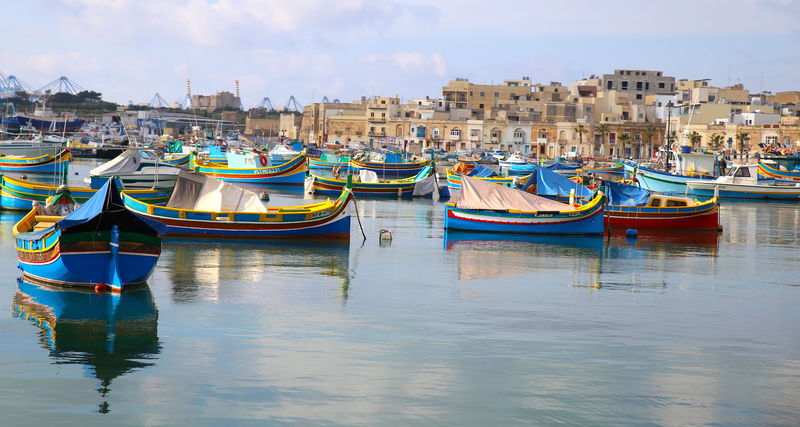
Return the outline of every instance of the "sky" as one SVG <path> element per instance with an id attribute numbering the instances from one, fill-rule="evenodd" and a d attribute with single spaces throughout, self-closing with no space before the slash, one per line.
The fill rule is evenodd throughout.
<path id="1" fill-rule="evenodd" d="M 487 1 L 463 0 L 3 0 L 4 43 L 0 47 L 0 72 L 16 76 L 36 89 L 63 75 L 85 88 L 101 92 L 106 100 L 125 104 L 148 102 L 157 92 L 170 103 L 184 98 L 186 79 L 191 79 L 192 94 L 207 94 L 234 89 L 234 80 L 239 80 L 244 108 L 256 106 L 267 96 L 275 106 L 283 106 L 293 94 L 302 105 L 318 102 L 325 96 L 347 102 L 364 96 L 437 97 L 448 81 L 460 77 L 476 83 L 495 83 L 528 75 L 535 83 L 568 82 L 621 69 L 663 70 L 666 75 L 690 79 L 709 78 L 715 86 L 743 83 L 751 92 L 800 90 L 800 0 L 675 0 L 660 2 L 645 0 L 503 0 Z"/>

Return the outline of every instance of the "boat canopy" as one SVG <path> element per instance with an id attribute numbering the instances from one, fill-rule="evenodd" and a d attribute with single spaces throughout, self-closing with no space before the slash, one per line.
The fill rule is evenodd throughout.
<path id="1" fill-rule="evenodd" d="M 476 164 L 473 169 L 468 175 L 468 176 L 476 178 L 481 178 L 494 177 L 499 176 L 494 171 L 479 164 Z"/>
<path id="2" fill-rule="evenodd" d="M 199 173 L 186 170 L 182 170 L 178 175 L 177 181 L 172 194 L 166 206 L 171 208 L 219 212 L 223 211 L 256 212 L 262 213 L 267 212 L 267 208 L 263 205 L 258 194 L 238 186 Z"/>
<path id="3" fill-rule="evenodd" d="M 575 210 L 572 206 L 522 191 L 503 186 L 498 184 L 464 176 L 461 182 L 460 198 L 454 202 L 457 208 L 466 209 L 499 210 L 544 211 L 570 211 Z"/>
<path id="4" fill-rule="evenodd" d="M 132 232 L 150 235 L 158 235 L 166 232 L 166 225 L 159 222 L 142 217 L 128 210 L 125 206 L 116 185 L 112 185 L 112 179 L 108 179 L 102 187 L 88 200 L 72 212 L 56 223 L 63 231 L 84 232 L 109 231 L 113 225 L 117 225 L 120 232 Z"/>
<path id="5" fill-rule="evenodd" d="M 650 192 L 647 190 L 640 187 L 611 181 L 605 181 L 604 185 L 606 189 L 605 193 L 606 193 L 609 199 L 609 205 L 622 206 L 644 206 L 648 203 L 650 196 Z"/>
<path id="6" fill-rule="evenodd" d="M 576 198 L 581 198 L 588 200 L 592 198 L 592 191 L 584 186 L 556 173 L 545 167 L 539 167 L 536 174 L 537 194 L 547 196 L 569 196 L 571 190 L 574 190 Z"/>
<path id="7" fill-rule="evenodd" d="M 377 174 L 373 171 L 367 170 L 360 170 L 359 173 L 358 180 L 363 183 L 379 183 L 380 181 Z"/>
<path id="8" fill-rule="evenodd" d="M 113 159 L 91 170 L 89 175 L 96 176 L 129 175 L 138 170 L 143 158 L 138 151 L 130 150 L 126 150 Z"/>

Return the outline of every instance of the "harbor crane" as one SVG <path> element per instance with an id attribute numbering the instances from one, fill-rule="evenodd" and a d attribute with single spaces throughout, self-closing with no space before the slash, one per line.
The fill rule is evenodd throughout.
<path id="1" fill-rule="evenodd" d="M 169 104 L 159 93 L 155 93 L 149 102 L 149 106 L 153 108 L 159 109 L 160 108 L 169 108 Z"/>
<path id="2" fill-rule="evenodd" d="M 264 97 L 261 102 L 261 103 L 256 106 L 256 108 L 263 108 L 267 110 L 268 111 L 274 111 L 275 109 L 269 97 Z"/>
<path id="3" fill-rule="evenodd" d="M 292 95 L 291 95 L 284 107 L 284 111 L 292 111 L 300 113 L 303 111 L 303 106 L 297 102 L 296 98 Z"/>
<path id="4" fill-rule="evenodd" d="M 86 91 L 83 87 L 65 76 L 62 76 L 57 79 L 36 90 L 36 93 L 42 94 L 47 92 L 54 93 L 68 93 L 73 95 L 77 95 L 80 92 Z"/>

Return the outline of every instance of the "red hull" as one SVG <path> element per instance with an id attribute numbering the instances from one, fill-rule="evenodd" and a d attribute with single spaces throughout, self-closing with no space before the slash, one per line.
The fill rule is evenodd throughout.
<path id="1" fill-rule="evenodd" d="M 605 223 L 607 228 L 636 229 L 692 230 L 703 229 L 719 229 L 719 210 L 716 206 L 715 208 L 707 211 L 694 214 L 666 214 L 662 216 L 656 215 L 649 215 L 651 216 L 625 214 L 614 212 L 606 211 Z"/>

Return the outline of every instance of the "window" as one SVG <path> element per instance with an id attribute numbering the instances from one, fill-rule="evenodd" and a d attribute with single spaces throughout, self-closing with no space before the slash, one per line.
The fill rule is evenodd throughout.
<path id="1" fill-rule="evenodd" d="M 372 112 L 369 114 L 371 115 L 369 116 L 374 118 L 375 117 L 375 113 L 373 112 Z"/>
<path id="2" fill-rule="evenodd" d="M 499 96 L 499 92 L 495 92 L 494 95 L 495 98 L 498 98 Z"/>
<path id="3" fill-rule="evenodd" d="M 382 113 L 382 117 L 384 117 L 385 119 L 386 113 Z"/>
<path id="4" fill-rule="evenodd" d="M 547 131 L 543 129 L 538 132 L 538 138 L 543 139 L 547 139 Z"/>
<path id="5" fill-rule="evenodd" d="M 454 138 L 459 138 L 460 136 L 460 130 L 457 128 L 452 128 L 451 131 L 450 136 Z"/>
<path id="6" fill-rule="evenodd" d="M 473 92 L 471 91 L 469 91 L 469 96 L 472 97 L 473 96 Z"/>
<path id="7" fill-rule="evenodd" d="M 737 177 L 751 177 L 749 169 L 745 167 L 741 167 L 735 172 L 734 176 Z"/>
<path id="8" fill-rule="evenodd" d="M 484 97 L 485 96 L 485 92 L 480 92 L 479 95 L 480 97 Z"/>
<path id="9" fill-rule="evenodd" d="M 375 127 L 370 127 L 370 133 L 375 133 Z"/>
<path id="10" fill-rule="evenodd" d="M 385 106 L 386 102 L 385 100 L 381 100 L 381 104 L 384 104 Z"/>
<path id="11" fill-rule="evenodd" d="M 717 98 L 713 95 L 709 95 L 708 98 L 708 102 L 712 102 L 712 104 L 715 100 Z"/>
<path id="12" fill-rule="evenodd" d="M 514 133 L 513 134 L 514 138 L 523 138 L 524 136 L 524 132 L 520 129 L 515 129 Z"/>
<path id="13" fill-rule="evenodd" d="M 643 98 L 642 94 L 636 94 L 636 99 L 639 100 L 643 99 Z"/>
<path id="14" fill-rule="evenodd" d="M 471 129 L 470 132 L 470 136 L 475 137 L 481 136 L 480 135 L 480 130 L 476 129 Z"/>
<path id="15" fill-rule="evenodd" d="M 381 127 L 381 133 L 384 134 L 385 132 L 385 127 Z"/>
<path id="16" fill-rule="evenodd" d="M 661 204 L 661 200 L 658 198 L 653 198 L 650 203 L 650 206 L 653 207 L 659 207 Z"/>
<path id="17" fill-rule="evenodd" d="M 658 107 L 662 107 L 662 102 L 658 102 L 657 105 Z"/>
<path id="18" fill-rule="evenodd" d="M 613 88 L 613 81 L 608 81 L 607 84 L 607 88 L 608 90 L 612 90 Z"/>
<path id="19" fill-rule="evenodd" d="M 664 89 L 665 87 L 665 83 L 661 82 L 657 84 L 659 89 Z"/>
<path id="20" fill-rule="evenodd" d="M 627 90 L 628 88 L 628 81 L 622 81 L 621 84 L 621 90 Z"/>
<path id="21" fill-rule="evenodd" d="M 668 199 L 666 203 L 667 208 L 668 207 L 683 207 L 687 206 L 687 202 L 683 200 Z"/>
<path id="22" fill-rule="evenodd" d="M 484 109 L 484 104 L 479 104 L 479 109 Z"/>
<path id="23" fill-rule="evenodd" d="M 643 82 L 639 81 L 640 82 L 636 82 L 636 89 L 638 90 L 642 90 L 643 88 Z"/>

